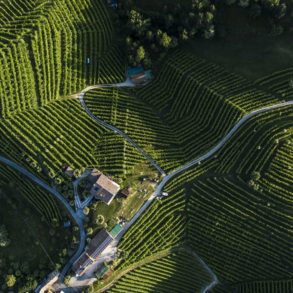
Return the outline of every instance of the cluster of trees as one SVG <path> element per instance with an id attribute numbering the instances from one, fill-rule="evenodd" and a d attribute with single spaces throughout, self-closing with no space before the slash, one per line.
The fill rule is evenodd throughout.
<path id="1" fill-rule="evenodd" d="M 126 41 L 129 63 L 134 66 L 138 64 L 142 64 L 146 67 L 150 67 L 154 56 L 158 57 L 163 57 L 168 49 L 176 47 L 181 41 L 185 41 L 198 35 L 200 35 L 207 39 L 211 38 L 215 35 L 214 18 L 216 7 L 211 1 L 202 1 L 192 0 L 189 8 L 176 3 L 172 6 L 165 6 L 162 13 L 154 13 L 146 14 L 141 12 L 128 2 L 120 6 L 119 15 L 121 22 L 125 24 L 122 31 L 127 34 Z"/>
<path id="2" fill-rule="evenodd" d="M 285 0 L 226 0 L 226 4 L 230 5 L 234 4 L 238 4 L 240 6 L 244 8 L 248 8 L 250 9 L 250 13 L 252 17 L 257 17 L 261 15 L 262 14 L 267 13 L 271 16 L 277 19 L 280 19 L 284 17 L 287 13 L 287 4 Z"/>
<path id="3" fill-rule="evenodd" d="M 152 65 L 152 60 L 159 57 L 163 57 L 168 49 L 176 47 L 181 42 L 198 37 L 202 37 L 206 39 L 212 39 L 215 35 L 217 30 L 216 21 L 216 17 L 217 11 L 221 8 L 232 5 L 238 5 L 249 10 L 251 17 L 257 17 L 264 14 L 276 20 L 281 19 L 288 14 L 288 10 L 286 0 L 190 0 L 190 4 L 185 6 L 174 2 L 173 6 L 164 6 L 163 11 L 157 12 L 148 12 L 139 10 L 133 1 L 129 0 L 124 0 L 119 6 L 118 12 L 119 18 L 119 26 L 123 35 L 126 35 L 126 43 L 128 54 L 128 60 L 130 65 L 135 66 L 142 63 L 147 68 Z M 276 25 L 275 30 L 277 35 L 283 31 L 280 25 Z"/>
<path id="4" fill-rule="evenodd" d="M 8 273 L 6 274 L 1 274 L 0 281 L 0 292 L 6 292 L 10 288 L 15 290 L 17 286 L 17 292 L 23 293 L 26 292 L 30 292 L 34 289 L 35 289 L 38 283 L 35 276 L 30 274 L 29 273 L 29 267 L 28 263 L 24 263 L 19 266 L 15 270 L 16 263 L 13 263 L 10 268 Z"/>
<path id="5" fill-rule="evenodd" d="M 293 1 L 291 0 L 226 0 L 226 5 L 238 5 L 243 8 L 248 9 L 249 15 L 253 18 L 257 18 L 262 16 L 266 16 L 269 21 L 270 29 L 272 35 L 277 35 L 282 34 L 285 28 L 290 28 L 292 21 L 293 15 L 293 11 L 292 7 Z"/>

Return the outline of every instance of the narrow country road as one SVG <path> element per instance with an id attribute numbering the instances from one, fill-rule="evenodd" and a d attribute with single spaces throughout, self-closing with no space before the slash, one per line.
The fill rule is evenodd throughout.
<path id="1" fill-rule="evenodd" d="M 289 101 L 270 106 L 264 107 L 257 110 L 251 112 L 242 117 L 227 134 L 225 137 L 206 153 L 196 158 L 182 166 L 174 170 L 167 175 L 164 176 L 162 180 L 157 186 L 154 192 L 134 216 L 124 227 L 124 228 L 117 237 L 113 240 L 117 245 L 119 241 L 122 237 L 127 231 L 136 221 L 146 209 L 150 206 L 154 199 L 162 193 L 163 189 L 168 182 L 179 174 L 185 171 L 195 165 L 211 157 L 225 145 L 230 139 L 237 130 L 250 119 L 256 115 L 276 109 L 282 108 L 291 105 L 293 105 L 293 101 Z M 104 121 L 94 116 L 97 122 L 101 121 L 101 126 Z M 81 103 L 84 103 L 83 99 L 81 99 Z M 89 110 L 89 115 L 92 115 L 90 111 Z M 113 245 L 113 243 L 109 245 Z"/>
<path id="2" fill-rule="evenodd" d="M 69 213 L 74 221 L 75 221 L 79 228 L 80 236 L 80 240 L 78 248 L 75 253 L 68 262 L 62 270 L 60 278 L 62 282 L 64 277 L 65 276 L 73 264 L 83 251 L 85 246 L 86 239 L 86 235 L 85 230 L 83 226 L 83 222 L 78 216 L 68 203 L 63 195 L 59 193 L 56 189 L 50 186 L 42 180 L 23 167 L 16 163 L 0 155 L 0 162 L 6 165 L 19 172 L 38 185 L 54 196 L 66 209 Z"/>
<path id="3" fill-rule="evenodd" d="M 211 157 L 225 145 L 239 128 L 251 118 L 259 114 L 291 105 L 293 105 L 293 101 L 289 101 L 266 107 L 261 108 L 250 113 L 241 118 L 227 134 L 227 135 L 212 148 L 204 154 L 196 158 L 182 166 L 174 170 L 167 175 L 165 172 L 151 156 L 146 153 L 137 143 L 121 130 L 99 118 L 92 114 L 84 102 L 84 96 L 87 91 L 99 88 L 112 88 L 135 87 L 128 79 L 125 82 L 116 84 L 90 86 L 86 88 L 79 94 L 79 98 L 81 105 L 87 114 L 100 125 L 112 131 L 123 138 L 139 151 L 144 158 L 149 161 L 151 165 L 159 171 L 163 177 L 162 181 L 157 186 L 154 192 L 148 200 L 143 205 L 130 221 L 125 225 L 123 229 L 119 234 L 109 245 L 109 247 L 116 248 L 119 242 L 123 236 L 128 230 L 151 204 L 155 198 L 161 195 L 164 187 L 171 179 L 195 165 Z M 51 187 L 39 178 L 18 164 L 0 155 L 0 162 L 18 171 L 50 193 L 64 206 L 79 227 L 80 235 L 80 242 L 77 250 L 62 270 L 60 280 L 63 281 L 64 277 L 69 270 L 84 250 L 86 241 L 86 233 L 83 224 L 82 218 L 78 216 L 78 212 L 74 211 L 66 200 L 56 189 Z M 217 283 L 217 278 L 213 273 L 213 282 L 202 291 L 205 292 Z M 78 197 L 77 202 L 81 208 L 83 205 Z M 75 187 L 75 194 L 77 194 L 76 185 Z M 207 268 L 206 264 L 203 265 Z"/>
<path id="4" fill-rule="evenodd" d="M 127 135 L 117 128 L 92 114 L 86 105 L 83 98 L 87 90 L 106 87 L 133 87 L 127 82 L 119 84 L 109 85 L 105 86 L 101 85 L 89 87 L 81 92 L 79 99 L 82 106 L 88 115 L 98 123 L 103 126 L 117 133 L 124 138 L 140 151 L 140 153 L 164 176 L 161 182 L 157 186 L 154 192 L 129 222 L 125 225 L 123 229 L 108 246 L 114 251 L 123 236 L 136 221 L 148 208 L 156 197 L 157 197 L 162 193 L 163 189 L 168 182 L 175 177 L 193 166 L 211 157 L 223 147 L 231 138 L 240 127 L 253 117 L 259 114 L 291 105 L 293 105 L 293 101 L 282 102 L 274 105 L 261 108 L 251 112 L 242 117 L 226 135 L 223 139 L 219 141 L 216 145 L 204 154 L 194 159 L 180 167 L 174 170 L 167 175 L 165 173 L 159 165 L 151 158 Z M 201 290 L 204 293 L 208 291 L 218 283 L 217 277 L 205 263 L 202 259 L 203 266 L 210 272 L 213 281 Z"/>
<path id="5" fill-rule="evenodd" d="M 166 174 L 165 172 L 150 155 L 145 152 L 138 144 L 125 133 L 116 127 L 95 116 L 88 108 L 84 100 L 84 96 L 86 92 L 94 89 L 103 88 L 128 88 L 136 86 L 128 80 L 124 81 L 126 82 L 115 84 L 110 84 L 102 85 L 90 86 L 84 89 L 79 95 L 80 104 L 89 116 L 99 124 L 119 135 L 127 141 L 135 148 L 136 148 L 141 155 L 148 161 L 149 161 L 152 166 L 163 176 L 167 175 Z"/>

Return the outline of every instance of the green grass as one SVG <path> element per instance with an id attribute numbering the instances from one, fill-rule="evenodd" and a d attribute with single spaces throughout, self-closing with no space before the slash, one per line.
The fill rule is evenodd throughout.
<path id="1" fill-rule="evenodd" d="M 128 175 L 123 182 L 120 178 L 120 182 L 121 189 L 130 187 L 130 195 L 126 198 L 122 198 L 118 196 L 108 205 L 102 202 L 98 202 L 94 204 L 90 207 L 90 215 L 89 213 L 90 222 L 89 227 L 90 225 L 95 231 L 101 227 L 95 223 L 100 214 L 104 219 L 104 221 L 107 225 L 107 229 L 110 230 L 117 223 L 119 218 L 123 218 L 129 220 L 133 217 L 138 210 L 154 191 L 155 183 L 151 182 L 150 179 L 158 178 L 158 174 L 155 171 L 151 169 L 149 165 L 145 163 L 142 163 L 135 166 L 132 173 Z M 146 179 L 148 180 L 142 181 L 142 177 L 148 178 Z"/>

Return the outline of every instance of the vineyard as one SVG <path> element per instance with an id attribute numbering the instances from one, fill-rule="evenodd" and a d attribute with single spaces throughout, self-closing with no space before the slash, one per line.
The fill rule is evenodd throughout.
<path id="1" fill-rule="evenodd" d="M 21 190 L 21 194 L 24 196 L 24 200 L 27 200 L 38 212 L 41 215 L 49 222 L 53 222 L 53 219 L 59 222 L 62 218 L 61 214 L 60 207 L 57 203 L 52 197 L 52 196 L 36 185 L 30 181 L 25 178 L 16 171 L 15 171 L 10 168 L 0 164 L 0 173 L 1 179 L 5 182 L 17 182 L 17 189 Z"/>
<path id="2" fill-rule="evenodd" d="M 131 146 L 122 139 L 102 128 L 90 119 L 81 108 L 77 100 L 69 99 L 65 99 L 61 101 L 56 101 L 37 110 L 33 110 L 18 114 L 10 119 L 5 119 L 0 121 L 1 152 L 21 163 L 31 167 L 34 171 L 40 174 L 45 171 L 52 178 L 58 175 L 64 165 L 67 164 L 72 168 L 80 170 L 88 166 L 99 166 L 102 170 L 111 172 L 112 175 L 122 176 L 131 171 L 134 166 L 142 161 L 140 154 Z"/>
<path id="3" fill-rule="evenodd" d="M 84 102 L 97 120 L 82 108 L 78 94 L 89 85 L 112 84 L 125 80 L 126 62 L 125 53 L 120 42 L 125 36 L 117 35 L 117 19 L 113 18 L 105 0 L 0 0 L 0 154 L 24 167 L 63 194 L 70 205 L 74 206 L 74 192 L 71 179 L 64 174 L 64 166 L 70 167 L 74 174 L 80 174 L 87 168 L 97 168 L 117 182 L 126 194 L 117 197 L 111 207 L 96 203 L 84 209 L 85 216 L 84 223 L 89 235 L 99 229 L 96 219 L 103 217 L 109 229 L 119 221 L 124 226 L 154 190 L 159 179 L 144 157 L 151 157 L 166 173 L 165 179 L 172 178 L 149 206 L 123 236 L 118 245 L 117 258 L 109 266 L 114 269 L 112 286 L 107 292 L 119 293 L 128 292 L 200 292 L 210 284 L 218 283 L 213 292 L 262 293 L 293 292 L 292 275 L 292 212 L 293 150 L 292 105 L 253 116 L 235 132 L 220 150 L 200 161 L 175 177 L 169 177 L 170 172 L 207 153 L 223 139 L 241 118 L 253 111 L 293 99 L 293 69 L 291 65 L 256 80 L 250 80 L 223 67 L 188 52 L 187 48 L 171 49 L 166 57 L 153 67 L 154 80 L 145 86 L 126 90 L 113 87 L 95 89 L 84 93 Z M 33 258 L 31 273 L 36 269 L 35 277 L 38 281 L 45 276 L 49 269 L 60 269 L 73 254 L 79 241 L 74 226 L 65 231 L 62 226 L 69 218 L 52 196 L 17 172 L 0 163 L 0 196 L 11 210 L 11 215 L 19 220 L 37 222 L 25 241 L 33 241 L 39 251 Z M 0 291 L 8 288 L 2 286 L 8 270 L 16 273 L 18 268 L 10 258 L 11 267 L 6 271 L 5 263 L 0 258 Z M 15 215 L 21 197 L 36 212 L 36 216 L 27 208 L 19 219 Z M 139 151 L 122 136 L 120 129 L 144 150 Z M 76 223 L 82 225 L 82 208 L 76 212 Z M 119 129 L 106 129 L 98 117 Z M 39 264 L 37 255 L 43 255 L 50 260 Z M 46 223 L 46 227 L 38 234 L 38 226 Z M 100 289 L 104 280 L 92 286 Z M 37 234 L 42 236 L 45 245 L 37 238 Z M 8 197 L 12 190 L 16 197 Z M 44 246 L 50 254 L 43 254 Z M 26 235 L 22 226 L 21 235 Z M 26 277 L 24 269 L 23 284 Z M 65 243 L 60 240 L 64 235 Z M 56 262 L 50 259 L 51 254 Z"/>
<path id="4" fill-rule="evenodd" d="M 231 288 L 231 290 L 235 290 L 232 292 L 241 293 L 267 293 L 265 292 L 278 293 L 280 292 L 285 293 L 289 293 L 293 291 L 293 283 L 292 278 L 291 280 L 287 280 L 273 281 L 275 280 L 269 281 L 256 281 L 248 283 L 245 283 L 237 285 L 236 286 Z"/>
<path id="5" fill-rule="evenodd" d="M 238 75 L 231 73 L 220 67 L 181 50 L 174 53 L 165 61 L 155 80 L 144 88 L 133 91 L 128 91 L 116 89 L 98 89 L 88 92 L 85 97 L 86 104 L 94 114 L 126 132 L 157 160 L 166 171 L 171 170 L 180 165 L 203 153 L 223 137 L 242 116 L 252 111 L 281 101 L 284 97 L 278 92 L 264 85 L 253 83 Z"/>
<path id="6" fill-rule="evenodd" d="M 119 293 L 126 292 L 158 292 L 162 293 L 166 292 L 179 292 L 177 293 L 186 292 L 198 292 L 212 281 L 209 275 L 202 267 L 196 256 L 189 252 L 182 250 L 180 251 L 171 253 L 167 256 L 143 266 L 130 272 L 119 280 L 108 292 L 115 292 Z"/>
<path id="7" fill-rule="evenodd" d="M 249 292 L 248 287 L 257 292 L 276 292 L 282 288 L 287 292 L 292 284 L 288 282 L 276 281 L 258 282 L 252 283 L 256 278 L 263 280 L 277 280 L 290 278 L 290 264 L 293 260 L 289 255 L 291 239 L 290 233 L 291 219 L 289 215 L 291 194 L 290 185 L 293 179 L 291 169 L 293 164 L 292 149 L 292 107 L 288 106 L 282 110 L 274 111 L 256 116 L 238 130 L 227 145 L 213 157 L 199 166 L 195 167 L 171 181 L 165 189 L 172 195 L 155 202 L 147 213 L 143 214 L 123 238 L 119 248 L 128 256 L 117 268 L 123 270 L 132 264 L 164 249 L 176 247 L 188 246 L 199 255 L 218 277 L 220 283 L 215 292 L 226 292 L 231 289 L 229 284 L 237 284 L 244 280 L 251 280 L 250 285 L 230 285 L 238 292 Z M 118 280 L 117 285 L 132 280 L 132 272 Z M 117 288 L 114 284 L 115 292 L 123 292 L 123 286 Z"/>
<path id="8" fill-rule="evenodd" d="M 0 265 L 0 288 L 1 292 L 5 292 L 10 291 L 5 284 L 6 275 L 16 271 L 17 277 L 16 283 L 14 287 L 17 292 L 31 292 L 44 277 L 57 266 L 63 266 L 68 260 L 74 249 L 74 245 L 76 237 L 70 230 L 63 228 L 63 223 L 69 220 L 67 212 L 52 196 L 23 176 L 19 173 L 8 167 L 0 164 L 0 219 L 1 227 L 5 227 L 8 240 L 7 244 L 3 248 L 2 236 L 1 234 Z"/>
<path id="9" fill-rule="evenodd" d="M 124 59 L 117 45 L 113 43 L 113 27 L 103 0 L 95 1 L 88 0 L 84 1 L 76 0 L 55 1 L 47 0 L 36 1 L 12 0 L 1 3 L 0 16 L 0 51 L 1 55 L 0 66 L 0 117 L 6 117 L 22 111 L 45 105 L 61 96 L 65 96 L 80 91 L 89 84 L 119 81 L 123 79 L 124 69 Z"/>
<path id="10" fill-rule="evenodd" d="M 256 81 L 259 85 L 267 87 L 270 90 L 275 92 L 279 94 L 285 99 L 290 99 L 291 96 L 292 98 L 293 90 L 293 68 L 291 67 L 282 70 L 274 73 L 268 76 L 262 78 Z"/>

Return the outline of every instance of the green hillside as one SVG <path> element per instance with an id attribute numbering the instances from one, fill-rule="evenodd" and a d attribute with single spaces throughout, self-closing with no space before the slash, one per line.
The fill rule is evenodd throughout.
<path id="1" fill-rule="evenodd" d="M 0 47 L 1 57 L 0 64 L 2 69 L 0 75 L 0 117 L 10 116 L 15 113 L 45 105 L 61 96 L 69 95 L 78 92 L 89 84 L 117 81 L 123 79 L 124 65 L 124 60 L 113 40 L 114 34 L 112 24 L 103 1 L 79 1 L 52 1 L 48 0 L 36 1 L 19 1 L 14 0 L 5 2 L 0 11 Z"/>
<path id="2" fill-rule="evenodd" d="M 290 265 L 293 259 L 287 254 L 290 249 L 291 237 L 290 232 L 291 220 L 289 215 L 290 205 L 290 183 L 293 179 L 290 171 L 292 164 L 292 145 L 291 115 L 292 107 L 256 116 L 236 133 L 228 144 L 214 157 L 174 179 L 166 189 L 171 195 L 154 203 L 148 212 L 144 214 L 128 232 L 119 246 L 129 257 L 120 263 L 119 268 L 123 270 L 133 263 L 162 250 L 183 245 L 188 245 L 199 255 L 219 278 L 219 284 L 216 288 L 216 292 L 230 292 L 230 285 L 247 279 L 251 282 L 257 278 L 262 280 L 278 280 L 290 278 Z M 265 292 L 274 292 L 273 286 Z"/>

